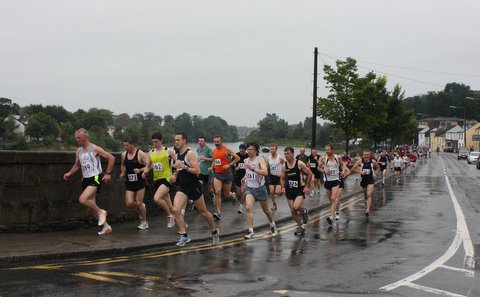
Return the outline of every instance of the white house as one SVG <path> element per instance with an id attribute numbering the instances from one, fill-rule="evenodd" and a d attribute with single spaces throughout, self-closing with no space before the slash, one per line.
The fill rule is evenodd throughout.
<path id="1" fill-rule="evenodd" d="M 427 127 L 423 127 L 423 128 L 418 134 L 418 145 L 421 146 L 430 146 L 429 132 L 428 134 L 429 128 Z"/>
<path id="2" fill-rule="evenodd" d="M 446 131 L 445 138 L 447 145 L 447 146 L 451 147 L 455 150 L 459 148 L 464 147 L 464 134 L 463 127 L 457 125 L 453 127 Z M 451 146 L 450 145 L 447 144 L 450 143 L 451 143 Z"/>

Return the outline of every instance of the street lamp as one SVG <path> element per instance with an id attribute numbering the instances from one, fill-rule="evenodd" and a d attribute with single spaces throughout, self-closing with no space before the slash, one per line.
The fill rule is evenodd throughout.
<path id="1" fill-rule="evenodd" d="M 463 117 L 463 146 L 466 147 L 466 111 L 465 107 L 459 106 L 449 106 L 450 108 L 457 109 L 463 109 L 464 114 Z"/>

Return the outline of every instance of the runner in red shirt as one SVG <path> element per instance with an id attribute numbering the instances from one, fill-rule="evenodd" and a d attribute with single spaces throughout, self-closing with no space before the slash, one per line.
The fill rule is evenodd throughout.
<path id="1" fill-rule="evenodd" d="M 412 175 L 414 173 L 414 169 L 416 166 L 417 157 L 415 152 L 413 151 L 412 151 L 409 156 L 410 162 L 411 171 Z"/>

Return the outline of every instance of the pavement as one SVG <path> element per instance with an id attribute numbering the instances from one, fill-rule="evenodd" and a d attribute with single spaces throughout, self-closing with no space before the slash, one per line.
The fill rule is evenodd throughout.
<path id="1" fill-rule="evenodd" d="M 113 234 L 106 236 L 98 236 L 96 232 L 100 231 L 100 227 L 58 232 L 0 234 L 0 263 L 11 263 L 41 260 L 54 260 L 72 258 L 107 257 L 120 254 L 165 247 L 174 247 L 178 239 L 177 227 L 166 229 L 166 218 L 164 214 L 148 218 L 150 228 L 146 230 L 137 230 L 138 221 L 112 224 Z M 245 214 L 237 214 L 238 205 L 234 206 L 230 201 L 222 203 L 222 219 L 217 224 L 222 238 L 245 234 L 247 230 Z M 189 226 L 187 231 L 193 242 L 209 241 L 211 237 L 208 225 L 202 217 L 193 210 L 186 213 L 185 219 Z M 310 213 L 317 212 L 329 206 L 328 202 L 323 185 L 321 185 L 320 199 L 315 196 L 305 198 L 304 205 Z M 278 210 L 274 212 L 274 220 L 278 224 L 292 220 L 285 196 L 277 197 Z M 353 174 L 345 181 L 345 190 L 341 200 L 346 199 L 361 192 L 361 188 L 359 185 L 358 174 Z M 254 210 L 254 229 L 257 231 L 268 228 L 268 221 L 257 203 Z M 214 212 L 214 207 L 209 204 L 210 211 Z M 382 181 L 378 178 L 377 183 Z"/>

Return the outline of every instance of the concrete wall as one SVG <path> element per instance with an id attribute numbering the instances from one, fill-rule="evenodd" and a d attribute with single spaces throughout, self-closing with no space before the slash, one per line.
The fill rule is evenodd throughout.
<path id="1" fill-rule="evenodd" d="M 87 209 L 78 203 L 78 197 L 81 191 L 80 183 L 81 175 L 80 171 L 73 175 L 68 182 L 63 180 L 63 174 L 69 170 L 73 164 L 75 157 L 75 152 L 42 152 L 20 151 L 0 151 L 0 232 L 26 232 L 60 230 L 64 230 L 96 225 L 96 219 L 88 213 Z M 102 185 L 101 191 L 97 196 L 97 204 L 109 212 L 108 222 L 113 223 L 122 222 L 127 220 L 138 219 L 136 212 L 126 209 L 124 202 L 124 183 L 117 180 L 120 168 L 120 154 L 116 153 L 116 166 L 112 173 L 112 183 Z M 145 202 L 149 211 L 149 216 L 161 213 L 153 203 L 152 194 L 152 188 L 146 190 Z M 102 167 L 106 169 L 106 162 Z"/>

